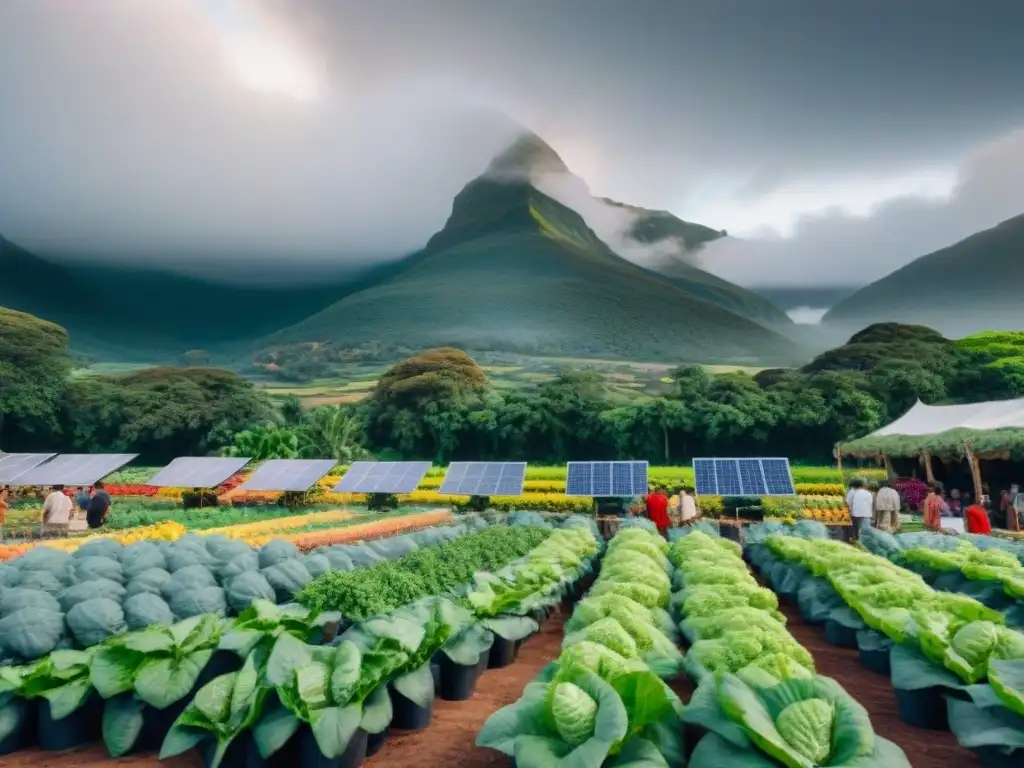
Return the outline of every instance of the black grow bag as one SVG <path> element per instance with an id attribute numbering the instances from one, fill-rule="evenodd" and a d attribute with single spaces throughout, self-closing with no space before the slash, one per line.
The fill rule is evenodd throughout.
<path id="1" fill-rule="evenodd" d="M 902 722 L 918 728 L 940 731 L 949 730 L 947 707 L 943 694 L 945 689 L 936 686 L 913 690 L 894 688 L 897 701 L 899 717 Z"/>
<path id="2" fill-rule="evenodd" d="M 441 699 L 448 701 L 462 701 L 470 698 L 475 691 L 476 683 L 481 672 L 481 661 L 471 665 L 465 665 L 454 663 L 446 654 L 442 654 L 439 661 L 440 681 L 437 687 Z M 484 662 L 484 668 L 486 668 L 486 655 L 482 653 L 481 658 Z"/>
<path id="3" fill-rule="evenodd" d="M 382 749 L 388 739 L 389 731 L 387 729 L 377 734 L 367 734 L 366 756 L 369 757 L 374 755 Z"/>
<path id="4" fill-rule="evenodd" d="M 20 710 L 21 723 L 19 728 L 0 741 L 0 756 L 10 754 L 35 745 L 37 741 L 38 729 L 37 725 L 39 708 L 35 702 L 18 699 L 14 699 L 7 706 Z"/>
<path id="5" fill-rule="evenodd" d="M 489 652 L 488 668 L 493 669 L 498 669 L 506 667 L 513 663 L 518 652 L 518 648 L 517 641 L 508 640 L 499 636 L 495 635 L 493 643 Z"/>
<path id="6" fill-rule="evenodd" d="M 891 674 L 890 653 L 889 648 L 879 649 L 871 649 L 859 648 L 859 661 L 862 666 L 874 672 L 888 676 Z"/>
<path id="7" fill-rule="evenodd" d="M 433 681 L 435 691 L 437 691 L 441 685 L 442 675 L 439 663 L 432 661 L 430 663 L 430 669 Z"/>
<path id="8" fill-rule="evenodd" d="M 982 768 L 1024 768 L 1024 749 L 1018 749 L 1008 754 L 1003 753 L 997 746 L 985 746 L 972 749 L 971 751 L 978 756 Z"/>
<path id="9" fill-rule="evenodd" d="M 287 768 L 296 764 L 297 758 L 296 738 L 292 738 L 288 743 L 269 758 L 263 758 L 260 754 L 253 738 L 251 732 L 244 732 L 235 738 L 224 755 L 220 768 Z M 199 751 L 202 757 L 204 766 L 209 768 L 215 752 L 216 744 L 212 739 L 204 742 Z"/>
<path id="10" fill-rule="evenodd" d="M 857 629 L 849 627 L 831 619 L 825 621 L 825 637 L 827 642 L 834 646 L 846 648 L 858 648 L 857 637 Z"/>
<path id="11" fill-rule="evenodd" d="M 49 701 L 40 698 L 38 702 L 38 717 L 37 730 L 39 747 L 47 751 L 61 751 L 96 742 L 102 738 L 102 720 L 104 701 L 94 690 L 83 705 L 72 714 L 60 720 L 52 720 Z"/>
<path id="12" fill-rule="evenodd" d="M 389 692 L 391 699 L 393 714 L 391 723 L 392 727 L 403 730 L 420 730 L 427 727 L 432 719 L 433 709 L 433 700 L 425 707 L 420 707 L 389 685 Z"/>

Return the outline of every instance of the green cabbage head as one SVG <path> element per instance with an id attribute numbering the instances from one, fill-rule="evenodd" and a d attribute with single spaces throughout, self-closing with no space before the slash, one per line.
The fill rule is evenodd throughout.
<path id="1" fill-rule="evenodd" d="M 551 702 L 551 712 L 555 726 L 561 738 L 573 748 L 582 744 L 594 735 L 598 705 L 586 692 L 571 682 L 564 682 L 555 685 Z"/>

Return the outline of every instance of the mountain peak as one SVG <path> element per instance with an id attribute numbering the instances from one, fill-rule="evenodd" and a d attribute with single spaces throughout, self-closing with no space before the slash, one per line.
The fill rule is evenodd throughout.
<path id="1" fill-rule="evenodd" d="M 489 165 L 484 175 L 485 177 L 502 176 L 528 177 L 537 173 L 568 173 L 568 168 L 553 148 L 537 135 L 532 133 L 524 133 L 515 139 L 512 144 L 496 156 Z"/>

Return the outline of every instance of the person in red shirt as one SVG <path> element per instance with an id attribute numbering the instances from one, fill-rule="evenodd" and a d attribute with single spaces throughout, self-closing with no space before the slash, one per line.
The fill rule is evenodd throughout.
<path id="1" fill-rule="evenodd" d="M 973 504 L 966 509 L 965 514 L 965 521 L 967 532 L 974 534 L 991 534 L 991 524 L 987 512 L 983 506 L 979 504 Z"/>
<path id="2" fill-rule="evenodd" d="M 659 532 L 662 536 L 667 538 L 667 532 L 670 525 L 670 520 L 668 514 L 668 508 L 669 500 L 663 488 L 658 487 L 653 494 L 649 494 L 645 499 L 646 515 L 657 527 Z"/>

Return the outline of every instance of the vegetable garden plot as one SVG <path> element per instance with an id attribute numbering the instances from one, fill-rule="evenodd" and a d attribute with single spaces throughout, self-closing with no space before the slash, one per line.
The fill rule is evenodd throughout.
<path id="1" fill-rule="evenodd" d="M 933 590 L 921 577 L 882 558 L 837 543 L 774 534 L 749 547 L 751 559 L 760 567 L 765 578 L 781 591 L 790 591 L 794 580 L 803 583 L 796 589 L 801 597 L 807 585 L 815 585 L 839 598 L 839 605 L 827 613 L 827 621 L 860 622 L 857 638 L 879 638 L 892 644 L 889 653 L 891 682 L 896 694 L 901 719 L 918 727 L 943 730 L 952 727 L 963 745 L 980 752 L 990 749 L 1018 751 L 1024 746 L 1024 719 L 1019 715 L 1024 687 L 1024 636 L 1005 625 L 1003 614 L 966 595 Z M 806 617 L 808 606 L 801 600 L 800 607 Z M 947 705 L 949 699 L 959 700 L 960 706 Z"/>

